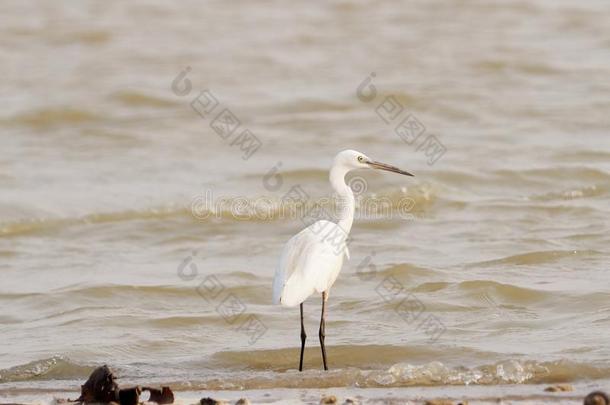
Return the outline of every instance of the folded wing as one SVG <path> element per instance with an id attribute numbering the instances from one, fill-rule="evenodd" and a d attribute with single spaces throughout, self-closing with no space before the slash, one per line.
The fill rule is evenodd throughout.
<path id="1" fill-rule="evenodd" d="M 273 285 L 273 303 L 288 306 L 294 306 L 304 302 L 312 293 L 327 291 L 335 281 L 342 267 L 344 256 L 348 254 L 345 242 L 346 235 L 335 223 L 323 220 L 315 223 L 306 228 L 289 240 L 283 250 L 275 275 Z"/>

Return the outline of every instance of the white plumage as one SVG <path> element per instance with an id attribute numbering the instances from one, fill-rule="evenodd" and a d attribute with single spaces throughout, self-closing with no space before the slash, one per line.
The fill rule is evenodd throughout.
<path id="1" fill-rule="evenodd" d="M 379 169 L 411 176 L 411 174 L 392 166 L 371 160 L 364 154 L 351 150 L 346 150 L 339 153 L 334 159 L 329 178 L 332 186 L 339 200 L 337 204 L 341 209 L 336 223 L 326 220 L 319 220 L 310 225 L 289 240 L 283 250 L 273 281 L 273 303 L 290 307 L 300 305 L 301 321 L 301 350 L 299 368 L 302 372 L 304 347 L 306 338 L 303 319 L 303 302 L 315 292 L 322 293 L 322 310 L 319 333 L 324 369 L 327 370 L 326 354 L 324 341 L 325 337 L 325 304 L 330 290 L 339 275 L 345 257 L 350 258 L 346 242 L 352 227 L 355 207 L 354 195 L 351 189 L 345 182 L 345 176 L 349 171 L 359 169 Z"/>
<path id="2" fill-rule="evenodd" d="M 321 293 L 328 290 L 334 283 L 343 265 L 344 257 L 349 258 L 349 252 L 344 241 L 337 242 L 333 235 L 344 234 L 343 230 L 339 228 L 338 224 L 325 220 L 320 220 L 304 229 L 288 241 L 284 248 L 275 274 L 273 286 L 273 303 L 291 307 L 300 304 L 315 292 Z"/>

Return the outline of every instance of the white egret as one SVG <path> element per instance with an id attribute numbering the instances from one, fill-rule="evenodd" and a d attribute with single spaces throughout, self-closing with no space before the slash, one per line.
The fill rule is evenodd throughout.
<path id="1" fill-rule="evenodd" d="M 359 169 L 379 169 L 413 177 L 412 174 L 390 165 L 371 160 L 365 154 L 352 150 L 345 150 L 336 155 L 330 173 L 330 182 L 339 199 L 340 212 L 337 223 L 322 219 L 307 227 L 288 241 L 283 250 L 273 281 L 273 303 L 291 307 L 300 305 L 301 334 L 301 346 L 299 372 L 303 367 L 303 359 L 306 336 L 303 318 L 303 302 L 314 292 L 322 293 L 322 306 L 319 333 L 324 369 L 328 370 L 324 343 L 325 337 L 325 306 L 330 290 L 342 268 L 344 256 L 349 259 L 346 241 L 351 229 L 354 217 L 355 201 L 353 192 L 344 179 L 348 172 Z"/>

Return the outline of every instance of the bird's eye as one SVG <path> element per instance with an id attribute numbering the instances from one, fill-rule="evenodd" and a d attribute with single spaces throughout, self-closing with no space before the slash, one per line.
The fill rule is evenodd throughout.
<path id="1" fill-rule="evenodd" d="M 364 157 L 363 156 L 359 156 L 358 159 L 359 162 L 363 162 L 364 161 Z"/>

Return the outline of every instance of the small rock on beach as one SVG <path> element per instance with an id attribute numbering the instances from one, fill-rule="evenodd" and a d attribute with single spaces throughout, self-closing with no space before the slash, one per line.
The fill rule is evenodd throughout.
<path id="1" fill-rule="evenodd" d="M 571 385 L 567 384 L 560 384 L 556 385 L 547 387 L 544 391 L 547 392 L 569 392 L 573 391 L 573 387 Z"/>

